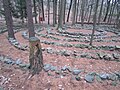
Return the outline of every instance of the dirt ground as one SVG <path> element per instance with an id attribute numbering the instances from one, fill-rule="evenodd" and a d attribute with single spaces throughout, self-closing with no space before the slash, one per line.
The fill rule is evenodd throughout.
<path id="1" fill-rule="evenodd" d="M 6 90 L 119 90 L 120 86 L 120 83 L 115 86 L 111 85 L 111 81 L 107 81 L 107 80 L 100 83 L 96 81 L 92 83 L 87 83 L 83 78 L 80 81 L 76 81 L 73 75 L 69 73 L 69 74 L 63 77 L 61 77 L 57 76 L 55 72 L 47 72 L 43 71 L 38 75 L 36 75 L 31 78 L 27 80 L 25 79 L 28 75 L 28 70 L 24 70 L 20 68 L 16 65 L 8 65 L 2 62 L 0 62 L 0 86 L 4 88 Z M 85 74 L 91 72 L 97 72 L 97 73 L 101 72 L 105 72 L 109 73 L 117 71 L 120 71 L 120 62 L 113 61 L 97 60 L 85 58 L 79 58 L 67 57 L 59 55 L 53 54 L 48 54 L 47 52 L 43 52 L 44 63 L 49 63 L 53 65 L 58 67 L 62 67 L 66 65 L 68 65 L 74 68 L 84 69 L 85 70 L 84 73 L 80 74 L 82 78 L 83 77 L 84 77 Z M 18 50 L 18 49 L 11 45 L 8 41 L 7 36 L 7 32 L 0 34 L 0 55 L 4 55 L 13 59 L 14 60 L 21 59 L 23 62 L 28 63 L 29 59 L 29 52 L 27 51 Z M 45 48 L 51 47 L 57 50 L 64 50 L 62 49 L 68 50 L 75 51 L 73 50 L 84 52 L 101 52 L 110 53 L 115 52 L 119 54 L 120 54 L 120 52 L 118 51 L 113 51 L 99 50 L 95 50 L 83 49 L 71 47 L 66 47 L 51 45 L 47 45 L 43 43 L 41 43 L 42 47 Z M 23 30 L 16 33 L 15 36 L 18 42 L 19 42 L 23 45 L 29 45 L 29 41 L 23 38 L 21 33 L 22 33 L 28 29 L 24 28 L 23 29 Z M 83 42 L 67 42 L 61 40 L 57 41 L 50 38 L 46 38 L 37 36 L 40 40 L 52 41 L 60 43 L 64 43 L 79 44 L 87 44 Z M 98 46 L 101 45 L 120 45 L 120 42 L 94 42 L 93 44 Z M 3 77 L 8 81 L 5 83 L 1 83 L 1 77 Z M 83 29 L 80 30 L 83 33 L 91 33 L 91 31 L 89 30 L 81 30 Z M 66 38 L 68 37 L 52 35 L 57 38 L 62 39 Z M 70 32 L 79 32 L 79 30 L 74 29 L 71 29 Z M 109 32 L 108 31 L 107 36 L 111 36 L 116 34 Z M 39 33 L 46 34 L 46 28 L 44 28 L 44 30 Z M 53 28 L 52 32 L 56 32 L 56 30 L 57 29 Z M 49 73 L 53 74 L 50 76 L 47 74 Z M 107 40 L 110 40 L 112 38 L 107 38 Z M 120 38 L 119 36 L 119 38 L 115 38 L 119 40 Z"/>

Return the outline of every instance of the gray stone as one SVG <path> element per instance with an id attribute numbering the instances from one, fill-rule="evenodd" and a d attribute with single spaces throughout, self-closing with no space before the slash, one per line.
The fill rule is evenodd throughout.
<path id="1" fill-rule="evenodd" d="M 67 70 L 67 66 L 65 66 L 60 69 L 63 71 Z"/>
<path id="2" fill-rule="evenodd" d="M 47 48 L 47 53 L 51 53 L 52 55 L 53 51 L 52 48 L 48 47 L 50 48 Z"/>
<path id="3" fill-rule="evenodd" d="M 115 73 L 118 77 L 120 80 L 120 70 L 119 72 L 115 72 Z"/>
<path id="4" fill-rule="evenodd" d="M 19 59 L 17 59 L 15 63 L 18 65 L 22 63 L 23 62 Z"/>
<path id="5" fill-rule="evenodd" d="M 0 90 L 4 90 L 4 88 L 0 86 Z"/>
<path id="6" fill-rule="evenodd" d="M 82 70 L 77 69 L 73 69 L 72 73 L 74 74 L 72 75 L 77 75 L 82 72 L 80 71 Z"/>
<path id="7" fill-rule="evenodd" d="M 120 49 L 120 46 L 116 45 L 115 47 L 116 49 Z"/>
<path id="8" fill-rule="evenodd" d="M 100 59 L 104 59 L 103 58 L 105 54 L 103 53 L 97 53 Z"/>
<path id="9" fill-rule="evenodd" d="M 102 81 L 102 80 L 99 75 L 96 75 L 95 77 L 97 81 L 101 83 Z"/>
<path id="10" fill-rule="evenodd" d="M 103 73 L 99 74 L 99 75 L 102 80 L 106 80 L 108 78 L 109 74 Z"/>
<path id="11" fill-rule="evenodd" d="M 94 75 L 88 74 L 85 76 L 85 80 L 90 83 L 92 83 L 94 80 Z"/>
<path id="12" fill-rule="evenodd" d="M 10 59 L 6 58 L 4 61 L 4 63 L 9 64 L 13 64 L 14 62 Z"/>
<path id="13" fill-rule="evenodd" d="M 70 72 L 72 72 L 72 68 L 69 66 L 67 66 L 67 70 Z"/>
<path id="14" fill-rule="evenodd" d="M 81 81 L 81 80 L 80 76 L 76 76 L 75 78 L 77 81 Z"/>
<path id="15" fill-rule="evenodd" d="M 51 66 L 50 70 L 52 71 L 56 71 L 57 69 L 57 67 L 55 66 Z"/>
<path id="16" fill-rule="evenodd" d="M 83 59 L 84 58 L 88 56 L 88 54 L 86 53 L 84 53 L 80 55 Z"/>
<path id="17" fill-rule="evenodd" d="M 21 64 L 23 63 L 19 64 L 19 67 L 23 68 L 26 67 L 26 64 Z"/>
<path id="18" fill-rule="evenodd" d="M 120 55 L 116 53 L 113 53 L 113 57 L 116 59 L 119 59 L 120 57 Z"/>
<path id="19" fill-rule="evenodd" d="M 48 72 L 51 68 L 52 65 L 50 64 L 45 64 L 43 68 L 44 70 L 44 71 Z"/>
<path id="20" fill-rule="evenodd" d="M 112 60 L 112 55 L 108 54 L 104 56 L 104 59 L 107 60 Z"/>
<path id="21" fill-rule="evenodd" d="M 109 74 L 108 77 L 109 80 L 113 80 L 113 81 L 118 79 L 118 76 L 116 74 L 112 73 L 113 74 Z"/>

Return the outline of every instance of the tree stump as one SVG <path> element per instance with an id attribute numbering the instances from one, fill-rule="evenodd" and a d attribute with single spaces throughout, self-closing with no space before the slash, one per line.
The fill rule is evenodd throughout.
<path id="1" fill-rule="evenodd" d="M 43 67 L 43 59 L 41 46 L 40 41 L 37 37 L 30 37 L 29 42 L 30 47 L 30 51 L 29 58 L 30 65 L 29 69 L 30 67 L 30 72 L 32 75 L 39 74 L 40 70 L 41 71 Z"/>

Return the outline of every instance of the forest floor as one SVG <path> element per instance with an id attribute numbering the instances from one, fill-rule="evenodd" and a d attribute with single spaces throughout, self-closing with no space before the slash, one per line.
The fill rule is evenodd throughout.
<path id="1" fill-rule="evenodd" d="M 111 50 L 107 49 L 108 50 L 100 49 L 94 49 L 83 47 L 85 46 L 79 48 L 74 46 L 69 47 L 65 46 L 69 44 L 75 45 L 80 44 L 89 45 L 89 38 L 83 38 L 77 39 L 79 38 L 73 38 L 72 36 L 68 37 L 68 35 L 64 36 L 60 34 L 56 34 L 54 33 L 59 33 L 61 32 L 57 32 L 56 28 L 52 27 L 42 27 L 41 31 L 36 30 L 39 35 L 35 35 L 41 40 L 42 49 L 43 48 L 47 49 L 47 51 L 43 51 L 44 64 L 50 64 L 57 67 L 59 69 L 56 71 L 50 71 L 52 70 L 46 71 L 41 71 L 39 75 L 36 75 L 28 79 L 26 79 L 28 75 L 28 69 L 24 69 L 19 67 L 18 65 L 14 65 L 7 63 L 7 64 L 1 61 L 3 60 L 0 60 L 0 88 L 4 88 L 4 90 L 119 90 L 120 86 L 120 82 L 117 78 L 116 82 L 115 80 L 105 80 L 101 80 L 99 83 L 96 79 L 91 83 L 90 83 L 85 80 L 85 76 L 86 74 L 95 72 L 96 73 L 112 73 L 119 72 L 120 70 L 120 56 L 119 58 L 120 52 L 120 47 L 119 49 L 120 43 L 120 37 L 119 37 L 115 34 L 111 32 L 105 32 L 106 34 L 102 36 L 104 36 L 109 37 L 101 40 L 103 41 L 95 41 L 94 40 L 93 45 L 98 46 L 104 45 L 109 46 L 116 46 L 118 49 Z M 27 50 L 23 51 L 18 49 L 9 43 L 8 39 L 7 38 L 7 32 L 0 34 L 0 53 L 1 57 L 3 56 L 4 58 L 0 58 L 1 59 L 5 59 L 5 56 L 6 57 L 11 59 L 14 61 L 21 61 L 24 63 L 28 63 L 29 59 L 29 51 Z M 27 31 L 27 28 L 23 27 L 25 28 L 20 28 L 20 31 L 16 32 L 15 35 L 16 39 L 20 44 L 25 46 L 26 44 L 29 48 L 29 44 L 28 40 L 23 37 L 22 34 L 23 33 Z M 78 36 L 73 33 L 78 33 L 80 32 L 87 37 L 88 37 L 91 32 L 91 30 L 84 29 L 68 28 L 65 30 L 70 33 L 74 36 Z M 69 72 L 64 70 L 60 71 L 63 66 L 69 66 L 73 69 L 71 70 L 78 69 L 83 70 L 77 75 L 73 75 L 73 74 Z M 102 58 L 96 57 L 96 53 L 105 53 L 104 58 L 102 56 Z M 59 54 L 55 53 L 61 50 L 66 51 L 66 53 Z M 55 44 L 46 44 L 44 41 L 57 43 L 57 45 Z M 117 60 L 113 57 L 111 56 L 115 53 L 119 56 L 116 56 Z M 2 23 L 0 23 L 1 25 L 0 24 L 1 27 L 6 26 Z M 75 39 L 72 41 L 65 40 L 69 38 L 69 40 L 71 39 Z M 100 34 L 96 30 L 95 35 Z M 90 57 L 89 56 L 93 56 L 97 58 L 94 59 Z M 38 24 L 36 29 L 41 29 L 41 27 L 38 27 Z M 47 33 L 51 32 L 55 34 Z M 88 58 L 86 54 L 89 54 Z M 110 37 L 112 36 L 117 36 L 115 37 Z M 66 33 L 61 33 L 64 34 Z"/>

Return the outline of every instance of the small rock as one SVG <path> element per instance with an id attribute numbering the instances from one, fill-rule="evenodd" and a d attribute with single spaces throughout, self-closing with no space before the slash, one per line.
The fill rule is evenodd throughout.
<path id="1" fill-rule="evenodd" d="M 120 46 L 115 45 L 117 46 L 115 46 L 116 49 L 120 49 Z"/>
<path id="2" fill-rule="evenodd" d="M 43 68 L 47 73 L 51 68 L 51 64 L 45 64 Z"/>
<path id="3" fill-rule="evenodd" d="M 23 62 L 19 59 L 17 59 L 15 63 L 18 65 L 22 63 Z"/>
<path id="4" fill-rule="evenodd" d="M 50 48 L 47 48 L 47 53 L 51 53 L 52 55 L 53 51 L 52 48 L 48 47 Z"/>
<path id="5" fill-rule="evenodd" d="M 80 76 L 76 76 L 75 78 L 77 81 L 81 81 L 81 80 Z"/>
<path id="6" fill-rule="evenodd" d="M 15 63 L 11 60 L 7 58 L 4 60 L 4 63 L 8 64 L 12 64 Z"/>
<path id="7" fill-rule="evenodd" d="M 4 90 L 3 87 L 0 86 L 0 90 Z"/>
<path id="8" fill-rule="evenodd" d="M 82 71 L 78 69 L 73 69 L 72 73 L 74 74 L 72 75 L 77 75 Z"/>
<path id="9" fill-rule="evenodd" d="M 22 63 L 18 65 L 22 68 L 26 67 L 26 64 L 22 64 Z"/>
<path id="10" fill-rule="evenodd" d="M 72 68 L 69 66 L 67 66 L 67 70 L 70 72 L 72 72 Z"/>
<path id="11" fill-rule="evenodd" d="M 53 66 L 51 66 L 50 70 L 52 71 L 56 71 L 57 69 L 57 67 Z"/>
<path id="12" fill-rule="evenodd" d="M 96 75 L 95 77 L 97 81 L 101 83 L 102 81 L 102 80 L 99 75 Z"/>
<path id="13" fill-rule="evenodd" d="M 85 77 L 85 79 L 88 83 L 92 83 L 94 80 L 94 75 L 87 74 Z"/>
<path id="14" fill-rule="evenodd" d="M 67 70 L 67 66 L 65 66 L 60 69 L 63 71 Z"/>
<path id="15" fill-rule="evenodd" d="M 117 77 L 116 74 L 112 73 L 113 74 L 109 74 L 108 77 L 109 80 L 113 80 L 113 81 L 118 79 L 118 75 Z"/>
<path id="16" fill-rule="evenodd" d="M 102 59 L 103 59 L 103 58 L 105 54 L 103 53 L 98 53 L 99 58 Z"/>
<path id="17" fill-rule="evenodd" d="M 99 75 L 102 80 L 106 80 L 107 79 L 109 74 L 103 73 L 101 74 L 99 74 Z"/>
<path id="18" fill-rule="evenodd" d="M 108 54 L 104 56 L 104 59 L 107 60 L 111 60 L 112 58 L 113 57 L 109 54 Z"/>
<path id="19" fill-rule="evenodd" d="M 116 59 L 119 59 L 120 57 L 120 55 L 116 53 L 113 53 L 113 57 Z"/>

